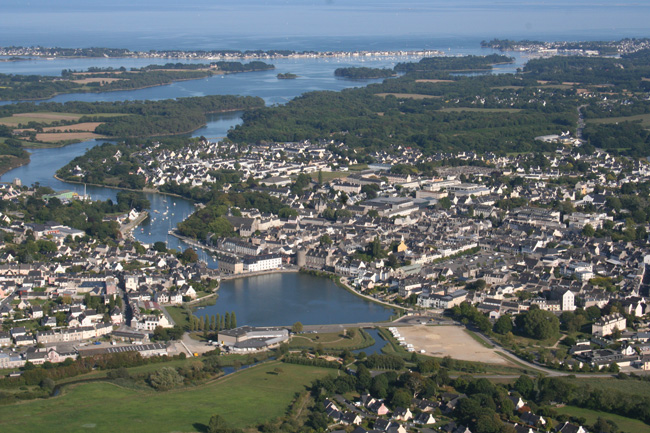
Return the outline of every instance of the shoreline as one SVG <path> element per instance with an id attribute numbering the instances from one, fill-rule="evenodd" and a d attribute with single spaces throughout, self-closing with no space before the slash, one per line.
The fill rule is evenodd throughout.
<path id="1" fill-rule="evenodd" d="M 140 51 L 130 51 L 124 55 L 107 57 L 111 59 L 172 59 L 201 60 L 251 60 L 285 59 L 304 58 L 336 58 L 357 57 L 361 58 L 371 56 L 381 57 L 408 56 L 445 55 L 444 51 L 431 49 L 410 50 L 363 50 L 341 51 L 310 51 L 292 52 L 288 54 L 249 54 L 241 53 L 237 54 L 231 53 L 227 54 L 210 54 L 204 50 L 194 51 L 190 50 L 175 54 L 173 50 L 162 50 L 151 53 Z M 49 53 L 0 53 L 0 56 L 9 56 L 20 57 L 11 60 L 3 59 L 5 61 L 46 60 L 69 59 L 100 59 L 104 57 L 94 56 L 68 56 Z M 18 47 L 26 50 L 30 47 Z"/>
<path id="2" fill-rule="evenodd" d="M 149 218 L 149 213 L 146 211 L 142 211 L 137 218 L 130 222 L 121 226 L 119 230 L 123 238 L 134 238 L 132 233 L 134 229 L 138 227 L 142 222 Z"/>
<path id="3" fill-rule="evenodd" d="M 102 136 L 93 137 L 86 140 L 78 139 L 66 140 L 52 143 L 40 142 L 31 142 L 22 140 L 26 143 L 31 143 L 40 146 L 23 146 L 23 148 L 28 150 L 41 149 L 50 149 L 59 148 L 92 140 L 118 141 L 127 138 L 135 138 L 139 139 L 165 137 L 181 136 L 192 133 L 207 126 L 207 122 L 193 129 L 181 132 L 154 135 L 150 136 L 122 136 L 118 137 Z M 229 113 L 256 109 L 264 107 L 255 107 L 251 108 L 236 108 L 204 112 L 207 114 L 212 114 Z M 95 184 L 94 185 L 110 187 L 111 186 Z"/>
<path id="4" fill-rule="evenodd" d="M 0 176 L 2 176 L 11 171 L 20 167 L 27 165 L 31 162 L 31 157 L 29 157 L 25 160 L 20 158 L 20 163 L 18 164 L 12 164 L 8 167 L 1 169 L 0 170 Z"/>
<path id="5" fill-rule="evenodd" d="M 169 196 L 178 198 L 186 200 L 192 203 L 195 203 L 190 199 L 174 193 L 164 192 L 154 189 L 142 188 L 144 189 L 136 189 L 121 187 L 85 182 L 78 181 L 68 180 L 61 178 L 56 174 L 52 175 L 55 179 L 65 183 L 94 186 L 97 187 L 128 191 L 136 192 L 140 192 L 146 194 L 157 194 Z"/>
<path id="6" fill-rule="evenodd" d="M 275 67 L 270 69 L 256 69 L 248 71 L 239 71 L 235 72 L 221 71 L 215 71 L 202 77 L 190 78 L 181 78 L 172 80 L 168 82 L 137 87 L 130 87 L 119 89 L 112 89 L 108 90 L 98 89 L 97 91 L 91 90 L 82 90 L 76 89 L 70 92 L 57 92 L 49 96 L 40 98 L 18 99 L 20 100 L 10 99 L 4 99 L 0 98 L 0 102 L 9 102 L 10 104 L 14 104 L 28 102 L 44 102 L 61 95 L 88 94 L 97 94 L 124 91 L 134 91 L 157 87 L 168 86 L 178 82 L 198 80 L 219 76 L 251 72 L 259 72 L 271 70 L 275 70 Z"/>
<path id="7" fill-rule="evenodd" d="M 290 268 L 278 269 L 249 273 L 244 273 L 232 275 L 220 275 L 221 281 L 226 281 L 264 275 L 291 273 L 301 273 L 313 276 L 319 278 L 325 278 L 330 280 L 340 288 L 345 290 L 352 294 L 371 302 L 397 311 L 403 313 L 409 310 L 401 306 L 382 301 L 357 291 L 341 280 L 342 277 L 336 274 L 324 271 L 315 270 L 304 268 L 292 267 Z M 209 252 L 219 252 L 218 249 L 205 245 L 203 245 L 196 241 L 180 234 L 173 228 L 169 233 L 178 239 L 192 246 L 206 250 Z M 324 275 L 317 275 L 320 273 Z"/>

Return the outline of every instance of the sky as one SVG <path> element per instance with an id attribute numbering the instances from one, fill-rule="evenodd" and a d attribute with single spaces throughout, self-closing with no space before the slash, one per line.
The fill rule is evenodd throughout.
<path id="1" fill-rule="evenodd" d="M 46 46 L 89 46 L 102 42 L 123 42 L 119 47 L 145 46 L 148 39 L 151 46 L 184 38 L 205 41 L 211 37 L 290 37 L 420 36 L 435 37 L 462 36 L 489 39 L 494 37 L 562 39 L 584 39 L 628 37 L 650 37 L 650 1 L 536 0 L 404 0 L 239 0 L 235 1 L 207 0 L 1 0 L 0 5 L 0 46 L 40 44 Z"/>

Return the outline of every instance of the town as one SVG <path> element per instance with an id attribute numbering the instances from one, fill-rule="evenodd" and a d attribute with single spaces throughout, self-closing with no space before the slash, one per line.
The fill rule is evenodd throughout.
<path id="1" fill-rule="evenodd" d="M 140 245 L 127 234 L 111 245 L 99 243 L 82 231 L 55 223 L 37 224 L 24 221 L 20 212 L 4 211 L 1 218 L 6 245 L 34 242 L 49 246 L 45 262 L 23 260 L 5 248 L 0 269 L 0 310 L 4 332 L 0 334 L 0 368 L 19 368 L 29 364 L 55 363 L 100 353 L 137 352 L 143 357 L 195 353 L 166 332 L 179 328 L 167 309 L 194 303 L 198 297 L 211 297 L 222 278 L 280 271 L 302 271 L 334 276 L 356 293 L 418 317 L 447 317 L 485 334 L 512 354 L 541 367 L 576 372 L 620 371 L 640 373 L 650 369 L 650 325 L 645 319 L 648 290 L 647 215 L 636 195 L 646 191 L 650 174 L 647 164 L 597 151 L 588 156 L 581 153 L 581 140 L 564 135 L 537 137 L 558 144 L 554 155 L 480 156 L 469 152 L 425 156 L 411 147 L 371 154 L 376 163 L 364 164 L 352 159 L 342 166 L 335 143 L 277 143 L 242 147 L 202 139 L 177 152 L 152 147 L 134 155 L 148 184 L 160 187 L 171 184 L 203 188 L 232 173 L 222 187 L 226 192 L 232 183 L 254 179 L 254 191 L 279 199 L 284 207 L 278 214 L 231 206 L 223 217 L 233 235 L 221 237 L 210 231 L 204 238 L 191 238 L 180 225 L 171 233 L 218 257 L 219 270 L 210 269 L 187 250 L 181 256 L 159 245 Z M 248 353 L 275 347 L 291 338 L 287 328 L 221 327 L 213 324 L 224 351 Z M 521 318 L 540 310 L 552 316 L 565 344 L 554 348 L 521 346 L 512 335 Z M 2 186 L 3 199 L 16 202 L 35 197 L 36 191 L 17 182 Z M 332 403 L 325 409 L 331 418 L 340 423 L 358 424 L 361 419 Z M 66 203 L 86 199 L 69 193 L 42 195 L 41 200 Z M 109 218 L 122 227 L 145 216 L 134 209 L 120 217 Z M 431 176 L 417 175 L 411 167 L 432 164 Z M 396 409 L 396 421 L 407 421 L 413 416 L 406 408 Z M 395 331 L 408 352 L 426 351 L 407 342 Z M 381 415 L 382 402 L 362 404 Z M 435 422 L 424 410 L 416 422 Z M 539 426 L 543 418 L 531 414 L 530 426 Z M 204 329 L 194 320 L 191 329 Z M 531 332 L 530 338 L 548 338 Z"/>
<path id="2" fill-rule="evenodd" d="M 536 361 L 568 369 L 626 367 L 644 370 L 650 368 L 650 346 L 646 345 L 646 267 L 650 261 L 644 246 L 648 238 L 645 210 L 631 197 L 647 183 L 650 170 L 643 162 L 616 158 L 603 151 L 581 155 L 580 140 L 565 136 L 537 137 L 557 142 L 557 151 L 548 158 L 540 154 L 512 157 L 469 153 L 423 155 L 415 149 L 398 147 L 394 153 L 380 152 L 371 155 L 376 163 L 362 164 L 352 159 L 343 167 L 331 150 L 336 143 L 280 143 L 242 147 L 203 140 L 177 152 L 151 147 L 134 155 L 147 182 L 158 187 L 174 183 L 199 188 L 213 184 L 216 176 L 235 172 L 240 180 L 255 179 L 255 191 L 280 199 L 285 207 L 278 215 L 232 206 L 223 217 L 233 236 L 220 237 L 210 232 L 204 238 L 191 239 L 181 226 L 171 232 L 219 256 L 218 272 L 198 263 L 184 264 L 175 256 L 123 240 L 117 245 L 78 244 L 74 250 L 68 242 L 85 234 L 69 227 L 25 223 L 10 214 L 3 214 L 5 230 L 16 243 L 31 236 L 56 242 L 54 257 L 63 258 L 55 265 L 20 263 L 8 252 L 2 270 L 3 317 L 8 333 L 2 341 L 22 349 L 4 356 L 6 366 L 18 366 L 48 354 L 36 345 L 95 339 L 113 333 L 134 332 L 133 341 L 142 341 L 158 327 L 171 328 L 175 324 L 162 305 L 179 305 L 197 298 L 192 283 L 231 275 L 301 269 L 333 274 L 360 294 L 416 313 L 439 313 L 468 302 L 492 321 L 524 314 L 534 308 L 551 312 L 568 323 L 593 321 L 591 339 L 576 341 L 568 353 L 534 354 Z M 422 163 L 437 164 L 433 176 L 417 176 L 408 169 Z M 16 199 L 33 191 L 9 185 L 4 189 L 6 199 Z M 34 320 L 43 331 L 27 331 L 20 320 Z M 102 301 L 104 315 L 89 306 L 88 297 Z M 40 305 L 59 299 L 66 302 L 43 309 Z M 589 317 L 575 315 L 576 308 L 593 314 Z M 608 347 L 626 342 L 618 352 Z M 128 263 L 139 263 L 136 269 L 124 269 Z M 133 313 L 125 321 L 125 306 Z M 619 197 L 614 191 L 624 191 L 627 195 Z"/>

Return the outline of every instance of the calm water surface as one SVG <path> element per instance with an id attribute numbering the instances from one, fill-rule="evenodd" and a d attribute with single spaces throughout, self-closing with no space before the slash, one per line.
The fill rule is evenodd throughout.
<path id="1" fill-rule="evenodd" d="M 204 308 L 194 312 L 198 316 L 209 316 L 219 314 L 223 316 L 226 312 L 235 311 L 238 324 L 246 324 L 257 326 L 290 325 L 298 321 L 306 325 L 384 321 L 393 313 L 391 309 L 366 301 L 339 287 L 330 280 L 297 273 L 274 274 L 224 281 L 219 290 L 219 297 L 216 305 Z"/>

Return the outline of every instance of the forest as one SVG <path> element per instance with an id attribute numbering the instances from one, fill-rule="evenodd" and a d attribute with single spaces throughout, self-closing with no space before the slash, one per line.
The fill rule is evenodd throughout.
<path id="1" fill-rule="evenodd" d="M 460 69 L 482 69 L 494 63 L 510 61 L 508 57 L 496 55 L 480 56 L 426 58 L 417 63 L 397 64 L 395 71 L 406 72 L 403 76 L 365 87 L 333 92 L 322 91 L 306 93 L 284 105 L 246 112 L 243 117 L 244 122 L 230 131 L 228 137 L 234 142 L 251 143 L 262 141 L 296 141 L 310 139 L 327 139 L 341 142 L 356 150 L 357 160 L 364 160 L 364 152 L 377 149 L 387 150 L 398 144 L 417 147 L 426 153 L 467 150 L 503 153 L 514 152 L 549 151 L 555 146 L 536 141 L 533 137 L 566 131 L 575 132 L 578 116 L 578 107 L 582 105 L 585 118 L 624 116 L 650 113 L 650 104 L 642 93 L 630 95 L 630 91 L 646 92 L 650 87 L 650 60 L 650 50 L 642 50 L 619 59 L 562 56 L 530 60 L 521 73 L 511 74 L 462 76 L 451 72 Z M 632 156 L 643 155 L 648 144 L 648 133 L 643 125 L 622 128 L 614 124 L 594 125 L 589 122 L 584 135 L 594 145 Z M 624 99 L 616 99 L 617 92 L 624 92 Z M 597 96 L 606 91 L 608 98 Z M 618 132 L 623 132 L 618 142 Z"/>
<path id="2" fill-rule="evenodd" d="M 8 117 L 15 113 L 34 112 L 54 112 L 84 114 L 80 121 L 99 121 L 103 123 L 96 128 L 95 133 L 112 137 L 139 137 L 173 135 L 190 132 L 206 124 L 206 114 L 211 113 L 257 108 L 264 105 L 264 101 L 260 97 L 224 95 L 214 95 L 202 97 L 192 97 L 155 101 L 84 102 L 74 101 L 63 103 L 20 103 L 0 106 L 0 117 Z M 95 116 L 100 113 L 113 114 L 125 114 L 125 116 L 115 116 L 107 117 Z"/>
<path id="3" fill-rule="evenodd" d="M 22 148 L 22 143 L 13 137 L 12 130 L 4 125 L 0 125 L 0 174 L 4 173 L 11 169 L 27 163 L 29 160 L 29 153 Z"/>
<path id="4" fill-rule="evenodd" d="M 486 90 L 486 94 L 495 96 L 476 105 L 474 79 L 464 78 L 455 83 L 419 83 L 406 76 L 360 89 L 350 89 L 339 92 L 309 92 L 284 105 L 246 112 L 243 117 L 244 123 L 231 130 L 228 136 L 232 141 L 246 143 L 268 140 L 281 142 L 325 138 L 342 142 L 353 148 L 369 150 L 391 148 L 393 144 L 413 145 L 427 153 L 464 150 L 508 152 L 528 152 L 543 146 L 532 141 L 533 137 L 570 129 L 577 119 L 575 108 L 554 94 L 549 96 L 549 100 L 557 99 L 557 103 L 544 105 L 541 100 L 519 97 L 516 102 L 498 102 L 515 93 L 511 90 Z M 449 92 L 447 98 L 457 95 L 458 102 L 452 105 L 440 100 L 436 96 L 412 98 L 408 94 L 423 95 Z M 470 110 L 459 110 L 460 106 Z"/>
<path id="5" fill-rule="evenodd" d="M 642 50 L 632 54 L 624 55 L 618 58 L 556 56 L 549 58 L 529 60 L 523 69 L 523 73 L 534 75 L 536 79 L 561 83 L 561 82 L 578 83 L 582 85 L 602 86 L 610 91 L 650 91 L 650 82 L 643 79 L 650 76 L 650 50 Z"/>
<path id="6" fill-rule="evenodd" d="M 491 70 L 494 64 L 511 63 L 515 60 L 507 56 L 496 54 L 492 54 L 487 56 L 477 56 L 471 55 L 459 57 L 434 57 L 424 58 L 417 62 L 398 63 L 393 70 L 399 72 L 434 71 L 455 71 L 478 70 Z"/>
<path id="7" fill-rule="evenodd" d="M 385 68 L 381 69 L 382 68 L 354 67 L 347 68 L 337 68 L 334 72 L 334 76 L 352 79 L 370 79 L 385 78 L 389 77 L 396 76 L 396 74 L 393 70 Z"/>

